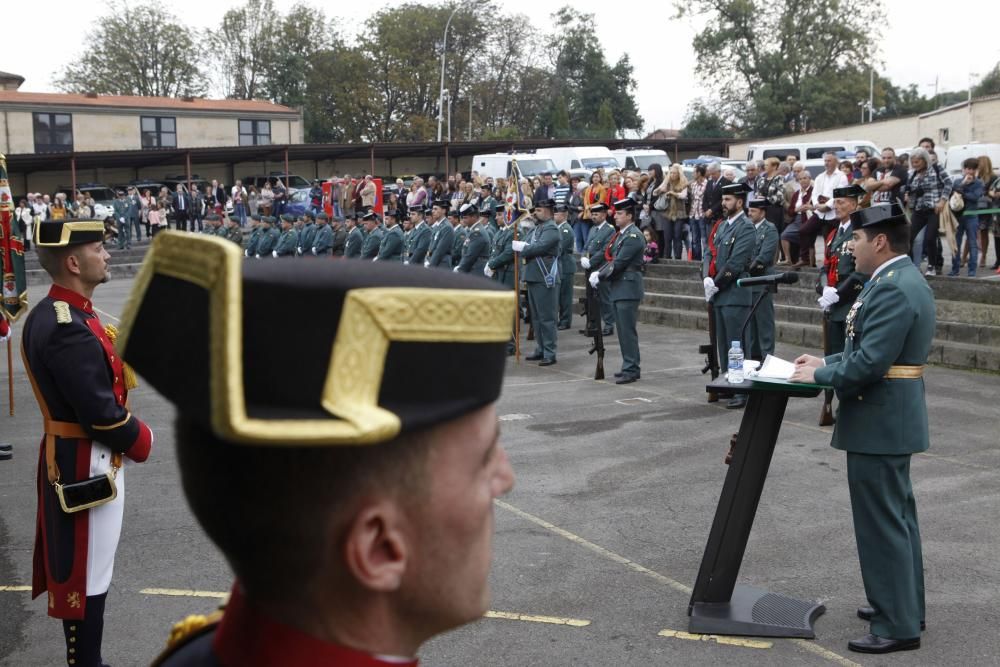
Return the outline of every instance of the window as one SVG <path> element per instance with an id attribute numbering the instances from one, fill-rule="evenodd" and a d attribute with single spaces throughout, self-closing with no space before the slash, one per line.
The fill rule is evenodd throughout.
<path id="1" fill-rule="evenodd" d="M 825 153 L 834 153 L 835 155 L 839 152 L 845 150 L 845 146 L 826 146 L 824 147 L 816 147 L 807 149 L 806 159 L 822 159 Z"/>
<path id="2" fill-rule="evenodd" d="M 799 149 L 794 148 L 782 148 L 778 149 L 764 150 L 762 159 L 766 160 L 771 157 L 775 157 L 782 161 L 786 159 L 788 155 L 794 155 L 798 160 L 800 157 Z"/>
<path id="3" fill-rule="evenodd" d="M 176 122 L 174 117 L 152 117 L 144 116 L 140 118 L 141 140 L 142 149 L 155 148 L 177 148 Z"/>
<path id="4" fill-rule="evenodd" d="M 241 120 L 238 121 L 239 125 L 239 145 L 243 146 L 252 145 L 266 145 L 270 144 L 270 121 L 266 120 Z"/>
<path id="5" fill-rule="evenodd" d="M 950 131 L 949 133 L 949 128 L 939 128 L 939 143 L 948 143 L 949 139 Z"/>
<path id="6" fill-rule="evenodd" d="M 33 125 L 35 152 L 39 153 L 54 152 L 72 152 L 73 148 L 72 122 L 70 114 L 48 113 L 33 113 Z"/>

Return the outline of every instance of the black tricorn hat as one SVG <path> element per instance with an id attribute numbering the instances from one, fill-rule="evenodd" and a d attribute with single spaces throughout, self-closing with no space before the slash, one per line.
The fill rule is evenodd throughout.
<path id="1" fill-rule="evenodd" d="M 748 208 L 761 209 L 766 209 L 769 205 L 768 199 L 760 198 L 758 199 L 752 199 L 747 203 Z"/>
<path id="2" fill-rule="evenodd" d="M 104 223 L 99 220 L 85 220 L 83 221 L 48 221 L 40 223 L 37 227 L 35 242 L 40 247 L 61 247 L 103 241 L 104 237 Z"/>
<path id="3" fill-rule="evenodd" d="M 534 203 L 534 208 L 545 208 L 550 210 L 554 209 L 556 203 L 554 199 L 549 198 L 547 199 L 541 199 Z"/>
<path id="4" fill-rule="evenodd" d="M 243 263 L 241 249 L 226 239 L 167 231 L 157 235 L 135 282 L 116 344 L 122 357 L 181 413 L 228 442 L 278 447 L 375 444 L 467 414 L 495 401 L 500 395 L 515 304 L 513 292 L 476 277 L 449 272 L 413 271 L 397 263 L 331 262 L 307 266 L 297 262 Z M 289 368 L 283 354 L 272 345 L 274 315 L 281 312 L 286 330 L 295 332 L 297 349 L 327 362 Z M 203 344 L 182 348 L 161 345 L 168 335 L 189 335 Z"/>
<path id="5" fill-rule="evenodd" d="M 463 217 L 479 217 L 479 211 L 477 206 L 470 203 L 468 203 L 461 206 L 459 213 Z"/>
<path id="6" fill-rule="evenodd" d="M 627 196 L 626 198 L 613 202 L 612 206 L 617 210 L 625 210 L 634 211 L 636 204 L 635 200 Z"/>
<path id="7" fill-rule="evenodd" d="M 746 194 L 752 192 L 751 188 L 746 183 L 740 182 L 725 185 L 721 189 L 721 193 L 739 197 L 745 197 Z"/>
<path id="8" fill-rule="evenodd" d="M 834 198 L 858 198 L 863 196 L 867 193 L 864 188 L 857 184 L 853 184 L 848 186 L 840 188 L 835 188 L 832 193 Z"/>
<path id="9" fill-rule="evenodd" d="M 598 212 L 605 212 L 609 209 L 603 202 L 599 202 L 592 204 L 589 208 L 590 213 Z"/>
<path id="10" fill-rule="evenodd" d="M 902 208 L 896 202 L 889 205 L 879 205 L 861 209 L 851 213 L 851 221 L 853 229 L 869 228 L 907 224 L 908 220 Z"/>
<path id="11" fill-rule="evenodd" d="M 447 210 L 451 208 L 451 204 L 450 200 L 444 199 L 436 199 L 431 203 L 431 207 L 436 206 Z"/>

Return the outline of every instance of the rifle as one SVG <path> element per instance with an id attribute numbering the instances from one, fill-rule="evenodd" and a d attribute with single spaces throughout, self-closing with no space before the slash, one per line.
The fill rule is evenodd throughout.
<path id="1" fill-rule="evenodd" d="M 586 324 L 586 330 L 593 339 L 593 345 L 587 353 L 591 355 L 597 352 L 597 360 L 594 379 L 601 380 L 605 379 L 604 364 L 605 347 L 603 341 L 603 333 L 601 317 L 599 291 L 593 288 L 588 280 L 586 284 L 586 298 L 585 302 Z M 592 272 L 587 272 L 588 279 Z"/>
<path id="2" fill-rule="evenodd" d="M 829 426 L 834 424 L 834 419 L 832 411 L 833 390 L 828 389 L 824 391 L 824 401 L 821 410 L 819 421 L 819 426 Z M 831 352 L 828 337 L 828 326 L 829 322 L 828 315 L 825 311 L 822 318 L 822 342 L 824 355 L 829 355 Z"/>
<path id="3" fill-rule="evenodd" d="M 709 341 L 707 345 L 703 344 L 699 346 L 699 354 L 706 354 L 706 362 L 701 372 L 704 374 L 710 372 L 713 380 L 717 379 L 720 373 L 720 366 L 718 356 L 716 325 L 713 305 L 709 302 L 707 306 L 708 317 Z M 717 392 L 708 392 L 708 402 L 717 402 L 719 399 Z"/>
<path id="4" fill-rule="evenodd" d="M 533 328 L 533 323 L 530 315 L 529 294 L 526 287 L 519 290 L 520 299 L 519 303 L 524 305 L 523 307 L 519 305 L 520 313 L 523 320 L 528 326 L 526 340 L 531 341 L 535 339 Z"/>

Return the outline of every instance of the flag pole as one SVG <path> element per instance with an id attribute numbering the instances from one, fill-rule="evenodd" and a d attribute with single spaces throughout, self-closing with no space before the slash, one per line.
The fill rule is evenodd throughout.
<path id="1" fill-rule="evenodd" d="M 13 333 L 12 331 L 6 342 L 7 350 L 8 382 L 9 402 L 9 414 L 12 418 L 15 414 L 14 393 L 14 388 L 12 366 L 12 343 Z"/>
<path id="2" fill-rule="evenodd" d="M 519 253 L 514 253 L 514 273 L 516 304 L 516 313 L 514 327 L 515 363 L 520 364 L 520 332 L 521 310 L 520 280 L 519 273 L 520 256 Z M 518 240 L 518 228 L 519 220 L 515 220 L 514 224 L 513 237 L 514 242 Z"/>

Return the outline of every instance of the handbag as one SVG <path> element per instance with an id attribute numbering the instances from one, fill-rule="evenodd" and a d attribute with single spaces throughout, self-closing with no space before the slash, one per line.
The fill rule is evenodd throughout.
<path id="1" fill-rule="evenodd" d="M 949 199 L 949 208 L 956 213 L 963 211 L 965 207 L 965 203 L 963 195 L 959 192 L 953 191 Z"/>
<path id="2" fill-rule="evenodd" d="M 669 207 L 669 199 L 666 193 L 663 193 L 656 199 L 653 206 L 654 210 L 661 211 L 666 211 Z"/>
<path id="3" fill-rule="evenodd" d="M 106 504 L 114 500 L 117 496 L 116 478 L 121 462 L 121 454 L 114 454 L 112 471 L 84 480 L 67 484 L 63 484 L 57 480 L 53 483 L 53 487 L 63 511 L 70 514 Z"/>

